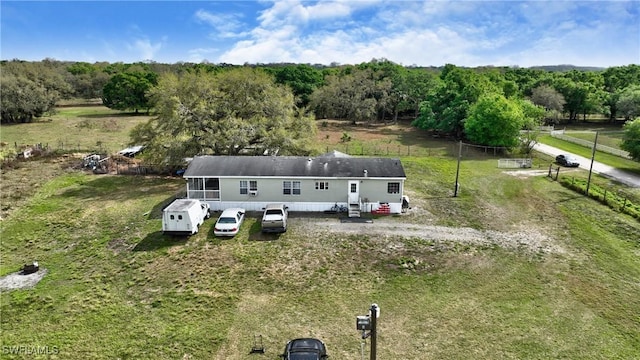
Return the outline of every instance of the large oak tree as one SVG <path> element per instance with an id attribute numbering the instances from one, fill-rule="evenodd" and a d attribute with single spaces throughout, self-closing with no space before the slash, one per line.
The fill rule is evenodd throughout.
<path id="1" fill-rule="evenodd" d="M 130 72 L 118 73 L 111 78 L 103 88 L 102 100 L 104 105 L 110 108 L 120 110 L 133 110 L 137 113 L 139 109 L 149 110 L 151 106 L 147 93 L 157 82 L 158 74 L 151 72 L 136 72 Z"/>
<path id="2" fill-rule="evenodd" d="M 469 110 L 469 115 L 464 124 L 464 128 L 467 138 L 475 143 L 483 145 L 502 147 L 515 147 L 518 143 L 518 135 L 524 124 L 524 113 L 522 108 L 517 101 L 510 100 L 499 94 L 488 94 L 480 97 L 476 103 Z"/>
<path id="3" fill-rule="evenodd" d="M 2 123 L 27 123 L 53 110 L 56 103 L 59 99 L 66 97 L 72 92 L 71 88 L 59 71 L 58 62 L 50 60 L 45 60 L 41 62 L 25 62 L 16 60 L 0 62 L 0 79 L 1 99 L 0 110 Z"/>
<path id="4" fill-rule="evenodd" d="M 617 107 L 619 114 L 625 117 L 625 119 L 632 119 L 640 115 L 640 85 L 631 85 L 620 92 L 620 95 L 617 103 Z"/>
<path id="5" fill-rule="evenodd" d="M 632 121 L 627 121 L 624 126 L 624 136 L 620 146 L 620 148 L 629 152 L 633 160 L 640 161 L 640 117 Z"/>
<path id="6" fill-rule="evenodd" d="M 135 128 L 132 132 L 132 143 L 146 145 L 145 156 L 156 163 L 165 162 L 178 165 L 184 158 L 202 154 L 225 155 L 277 153 L 295 155 L 309 154 L 309 144 L 316 130 L 314 119 L 306 115 L 296 107 L 294 96 L 288 87 L 276 84 L 273 79 L 260 69 L 239 68 L 217 73 L 187 73 L 179 77 L 173 74 L 166 74 L 161 77 L 158 85 L 150 93 L 157 116 L 148 122 Z"/>

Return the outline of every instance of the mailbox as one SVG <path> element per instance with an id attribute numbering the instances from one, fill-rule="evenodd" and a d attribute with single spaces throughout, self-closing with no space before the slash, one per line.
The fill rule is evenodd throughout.
<path id="1" fill-rule="evenodd" d="M 371 330 L 371 320 L 369 316 L 357 316 L 357 330 Z"/>

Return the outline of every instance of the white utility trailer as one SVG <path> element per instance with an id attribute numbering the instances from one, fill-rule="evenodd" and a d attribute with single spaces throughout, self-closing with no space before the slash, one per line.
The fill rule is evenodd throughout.
<path id="1" fill-rule="evenodd" d="M 162 230 L 164 234 L 177 235 L 192 235 L 197 233 L 204 220 L 210 217 L 210 210 L 208 204 L 196 199 L 176 199 L 168 206 L 163 211 L 163 217 Z"/>

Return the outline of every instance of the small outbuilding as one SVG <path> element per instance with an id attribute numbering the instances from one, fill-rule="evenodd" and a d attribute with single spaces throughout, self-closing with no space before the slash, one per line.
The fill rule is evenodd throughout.
<path id="1" fill-rule="evenodd" d="M 406 177 L 401 161 L 396 158 L 352 157 L 338 152 L 333 152 L 315 157 L 285 156 L 200 156 L 194 157 L 183 175 L 187 182 L 187 197 L 207 202 L 213 210 L 221 210 L 232 207 L 240 207 L 249 210 L 259 211 L 269 203 L 283 203 L 292 211 L 310 211 L 319 212 L 327 210 L 337 204 L 348 207 L 349 216 L 359 216 L 360 212 L 373 212 L 382 207 L 393 213 L 401 213 L 404 184 Z"/>

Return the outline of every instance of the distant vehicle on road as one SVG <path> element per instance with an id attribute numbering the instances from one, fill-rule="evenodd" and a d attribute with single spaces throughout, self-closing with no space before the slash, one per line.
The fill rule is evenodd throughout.
<path id="1" fill-rule="evenodd" d="M 569 154 L 561 154 L 555 157 L 556 161 L 556 162 L 561 165 L 568 167 L 579 167 L 580 165 L 577 159 L 573 156 Z"/>

